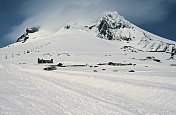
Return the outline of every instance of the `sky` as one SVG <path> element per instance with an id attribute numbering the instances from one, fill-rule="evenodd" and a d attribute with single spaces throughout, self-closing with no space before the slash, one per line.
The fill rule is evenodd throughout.
<path id="1" fill-rule="evenodd" d="M 36 26 L 40 26 L 50 31 L 55 31 L 57 30 L 67 23 L 75 22 L 81 25 L 88 25 L 92 23 L 97 21 L 101 16 L 103 12 L 110 11 L 117 11 L 120 15 L 124 16 L 127 20 L 143 29 L 160 36 L 171 40 L 176 41 L 176 0 L 0 0 L 0 47 L 3 47 L 15 42 L 20 35 L 24 33 L 25 29 L 28 27 Z"/>

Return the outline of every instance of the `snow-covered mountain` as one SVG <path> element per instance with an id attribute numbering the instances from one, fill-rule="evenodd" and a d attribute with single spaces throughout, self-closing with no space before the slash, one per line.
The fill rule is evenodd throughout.
<path id="1" fill-rule="evenodd" d="M 171 52 L 172 50 L 172 48 L 176 48 L 176 42 L 168 40 L 152 34 L 141 29 L 132 24 L 123 17 L 121 16 L 116 12 L 107 12 L 105 13 L 104 13 L 100 20 L 94 25 L 89 27 L 91 29 L 98 30 L 97 32 L 97 36 L 101 38 L 103 38 L 109 40 L 123 41 L 127 41 L 127 44 L 125 45 L 136 48 L 140 50 L 146 51 L 165 52 Z"/>
<path id="2" fill-rule="evenodd" d="M 90 26 L 80 27 L 77 25 L 71 25 L 69 24 L 64 27 L 64 29 L 76 28 L 77 29 L 87 29 L 91 30 L 94 35 L 100 38 L 117 42 L 121 42 L 122 41 L 124 45 L 123 48 L 136 49 L 140 51 L 159 52 L 164 52 L 171 53 L 173 49 L 176 49 L 176 42 L 174 41 L 168 40 L 166 39 L 150 33 L 134 25 L 128 21 L 122 16 L 120 15 L 115 11 L 116 12 L 105 12 L 102 16 L 99 21 L 94 24 Z M 17 42 L 20 42 L 24 43 L 29 37 L 32 38 L 35 38 L 35 32 L 38 32 L 40 27 L 34 27 L 30 28 L 27 28 L 25 33 L 22 36 L 17 39 Z M 34 36 L 31 35 L 31 37 L 30 36 L 29 34 L 34 34 Z M 30 30 L 29 31 L 29 32 L 26 31 Z"/>
<path id="3" fill-rule="evenodd" d="M 75 24 L 67 24 L 66 26 L 55 32 L 49 31 L 41 27 L 36 29 L 36 27 L 28 28 L 24 34 L 26 35 L 27 39 L 24 37 L 17 42 L 6 47 L 0 49 L 0 114 L 16 114 L 20 115 L 29 114 L 62 114 L 113 114 L 115 115 L 120 114 L 124 115 L 139 114 L 165 114 L 174 115 L 176 112 L 176 76 L 176 70 L 175 72 L 176 62 L 175 57 L 171 58 L 171 49 L 174 49 L 175 42 L 156 36 L 137 27 L 126 20 L 116 12 L 108 12 L 103 14 L 103 15 L 99 21 L 89 26 L 80 26 Z"/>

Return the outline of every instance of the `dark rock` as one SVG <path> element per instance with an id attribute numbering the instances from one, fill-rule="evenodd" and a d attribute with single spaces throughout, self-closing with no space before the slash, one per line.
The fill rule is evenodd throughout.
<path id="1" fill-rule="evenodd" d="M 40 27 L 39 26 L 37 27 L 27 28 L 25 33 L 18 38 L 16 42 L 20 42 L 25 43 L 29 38 L 29 33 L 34 33 L 39 31 Z"/>
<path id="2" fill-rule="evenodd" d="M 114 63 L 113 62 L 109 62 L 108 65 L 114 65 Z"/>
<path id="3" fill-rule="evenodd" d="M 129 65 L 134 65 L 132 63 L 128 63 L 130 64 L 126 64 Z"/>
<path id="4" fill-rule="evenodd" d="M 38 26 L 34 27 L 28 28 L 26 30 L 26 33 L 34 33 L 39 31 L 40 27 Z"/>
<path id="5" fill-rule="evenodd" d="M 103 65 L 108 65 L 105 63 L 100 63 L 96 65 L 102 66 Z"/>
<path id="6" fill-rule="evenodd" d="M 63 28 L 67 29 L 70 29 L 71 25 L 67 25 Z"/>
<path id="7" fill-rule="evenodd" d="M 69 65 L 69 67 L 82 67 L 89 66 L 87 64 L 85 65 Z"/>
<path id="8" fill-rule="evenodd" d="M 58 69 L 54 66 L 52 66 L 44 68 L 44 70 L 49 71 L 56 70 Z"/>
<path id="9" fill-rule="evenodd" d="M 118 72 L 118 70 L 113 70 L 113 72 Z"/>
<path id="10" fill-rule="evenodd" d="M 110 62 L 108 63 L 107 64 L 107 65 L 116 66 L 129 66 L 133 65 L 133 66 L 137 64 L 127 63 L 118 63 Z"/>
<path id="11" fill-rule="evenodd" d="M 101 37 L 105 37 L 106 36 L 108 40 L 112 40 L 113 38 L 113 36 L 110 30 L 109 29 L 109 25 L 106 20 L 102 20 L 99 26 L 98 27 L 99 32 L 100 32 L 98 36 Z"/>
<path id="12" fill-rule="evenodd" d="M 29 35 L 25 33 L 26 34 L 21 35 L 17 40 L 16 42 L 22 42 L 23 43 L 27 41 L 28 38 L 29 40 Z"/>
<path id="13" fill-rule="evenodd" d="M 63 65 L 64 64 L 61 63 L 57 64 L 57 66 L 62 67 Z"/>
<path id="14" fill-rule="evenodd" d="M 147 57 L 145 58 L 150 60 L 156 58 L 152 56 L 153 57 Z"/>
<path id="15" fill-rule="evenodd" d="M 170 64 L 170 66 L 176 66 L 176 64 Z"/>
<path id="16" fill-rule="evenodd" d="M 95 72 L 99 72 L 96 70 L 92 71 Z"/>
<path id="17" fill-rule="evenodd" d="M 134 70 L 130 70 L 129 72 L 136 72 Z"/>
<path id="18" fill-rule="evenodd" d="M 98 66 L 94 66 L 94 68 L 100 67 Z"/>
<path id="19" fill-rule="evenodd" d="M 153 61 L 160 62 L 162 61 L 158 59 L 153 59 Z"/>
<path id="20" fill-rule="evenodd" d="M 89 27 L 90 30 L 97 25 L 94 25 Z"/>

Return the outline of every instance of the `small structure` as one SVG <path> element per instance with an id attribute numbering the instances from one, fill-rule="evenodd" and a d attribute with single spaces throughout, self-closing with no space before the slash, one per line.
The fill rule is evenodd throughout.
<path id="1" fill-rule="evenodd" d="M 49 60 L 46 60 L 38 58 L 38 62 L 39 64 L 46 63 L 53 63 L 53 59 Z"/>

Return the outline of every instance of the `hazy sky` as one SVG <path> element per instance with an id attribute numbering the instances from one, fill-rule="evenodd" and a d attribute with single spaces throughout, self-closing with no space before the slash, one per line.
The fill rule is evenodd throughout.
<path id="1" fill-rule="evenodd" d="M 176 0 L 0 0 L 0 48 L 16 41 L 17 37 L 18 37 L 24 32 L 25 28 L 34 26 L 39 25 L 52 31 L 57 30 L 61 27 L 68 22 L 77 22 L 78 24 L 87 25 L 91 23 L 89 22 L 94 22 L 99 19 L 103 12 L 108 11 L 116 11 L 123 16 L 132 23 L 150 32 L 169 39 L 176 41 Z"/>

